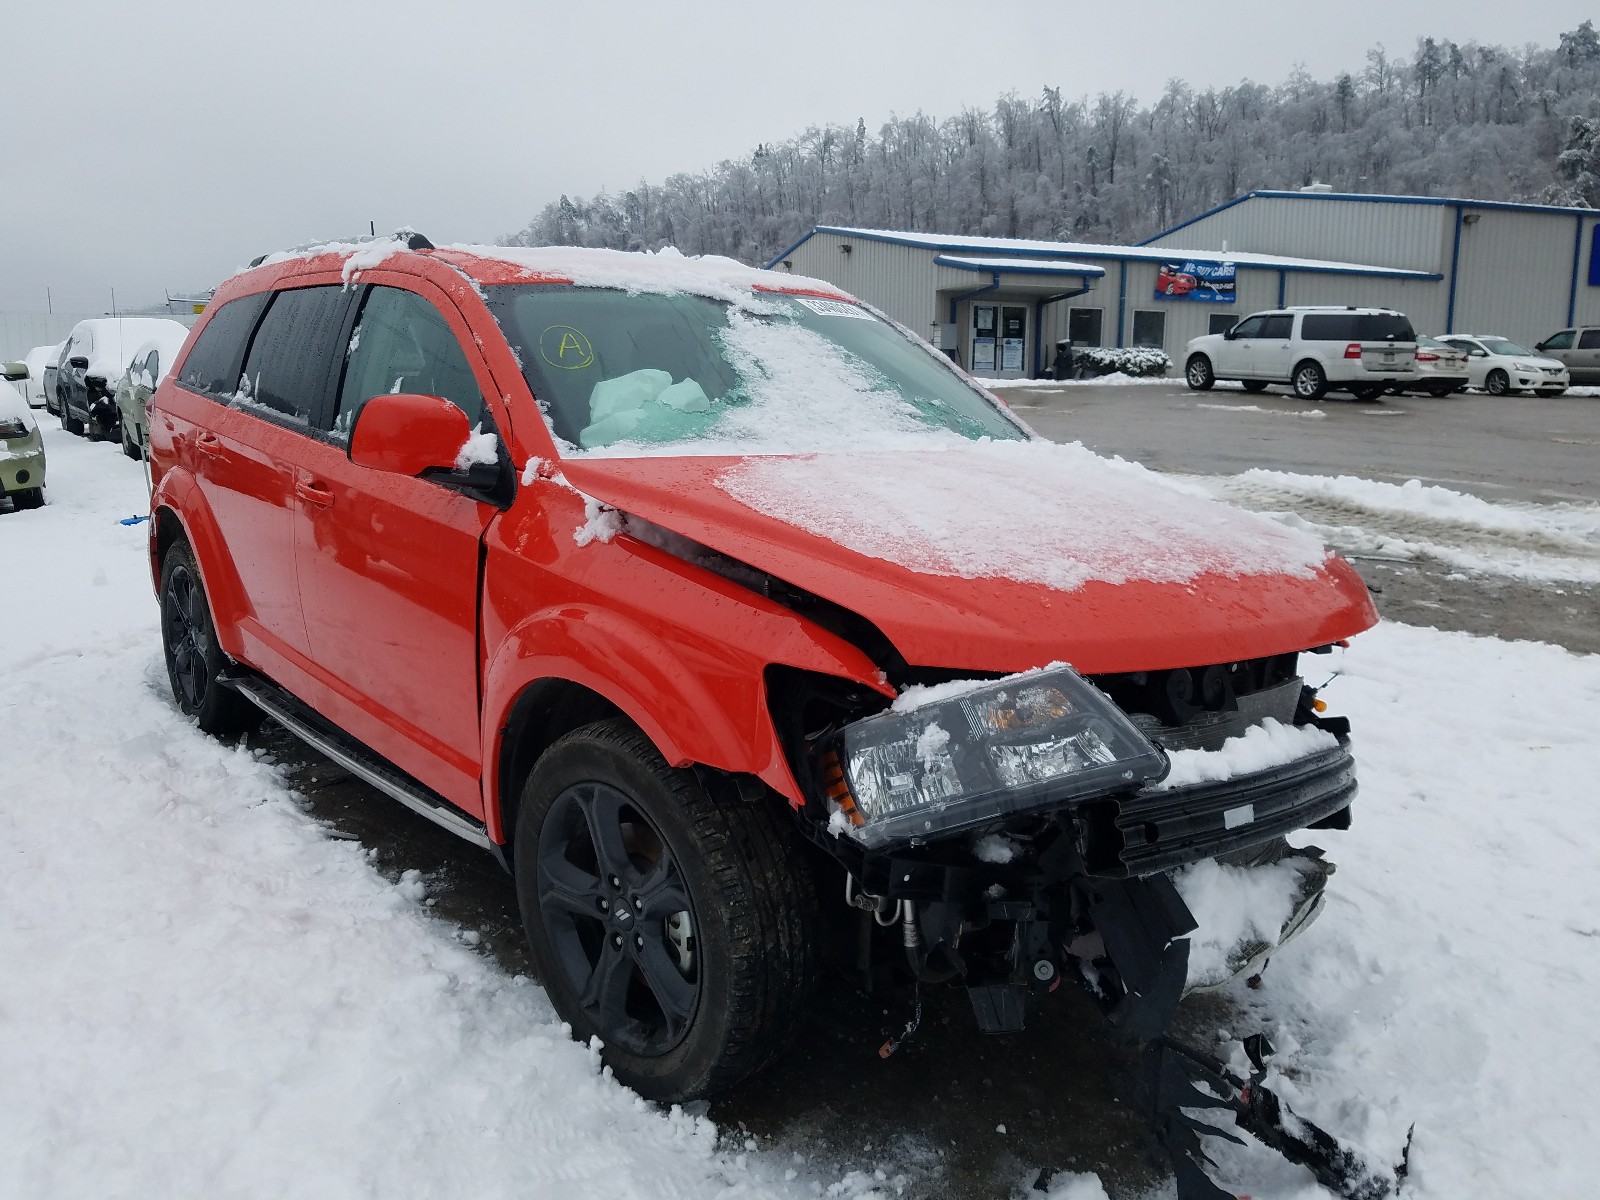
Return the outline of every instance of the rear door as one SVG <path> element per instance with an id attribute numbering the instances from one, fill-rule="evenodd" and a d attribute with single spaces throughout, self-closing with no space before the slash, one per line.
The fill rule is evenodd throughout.
<path id="1" fill-rule="evenodd" d="M 230 554 L 247 601 L 249 615 L 240 620 L 240 634 L 249 660 L 290 690 L 299 691 L 310 650 L 295 575 L 296 466 L 318 442 L 314 426 L 329 403 L 336 342 L 349 295 L 337 285 L 289 289 L 271 293 L 230 390 L 224 378 L 211 380 L 212 393 L 224 402 L 194 439 L 201 486 Z M 185 362 L 185 377 L 209 364 Z"/>
<path id="2" fill-rule="evenodd" d="M 1585 328 L 1578 331 L 1577 343 L 1566 359 L 1572 384 L 1600 384 L 1600 328 Z"/>
<path id="3" fill-rule="evenodd" d="M 327 422 L 328 438 L 303 460 L 298 474 L 297 573 L 312 657 L 331 694 L 328 716 L 382 755 L 468 812 L 481 816 L 478 613 L 480 544 L 494 508 L 434 482 L 355 465 L 347 455 L 348 436 L 365 400 L 382 393 L 407 392 L 442 396 L 465 410 L 470 425 L 494 428 L 482 397 L 494 392 L 491 378 L 464 321 L 446 296 L 422 281 L 410 280 L 407 287 L 376 285 L 364 288 L 353 330 L 346 338 L 342 384 Z"/>

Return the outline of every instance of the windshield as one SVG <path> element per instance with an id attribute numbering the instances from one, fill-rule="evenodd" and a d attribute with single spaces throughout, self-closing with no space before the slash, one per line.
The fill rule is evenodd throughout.
<path id="1" fill-rule="evenodd" d="M 1502 338 L 1483 338 L 1480 343 L 1492 354 L 1510 356 L 1531 356 L 1532 352 L 1518 344 Z"/>
<path id="2" fill-rule="evenodd" d="M 588 451 L 701 453 L 790 452 L 883 446 L 884 439 L 931 433 L 962 438 L 1025 439 L 1027 433 L 938 357 L 859 305 L 805 296 L 761 293 L 738 305 L 685 294 L 632 294 L 613 289 L 533 284 L 487 288 L 489 305 L 517 354 L 530 387 L 562 440 Z"/>

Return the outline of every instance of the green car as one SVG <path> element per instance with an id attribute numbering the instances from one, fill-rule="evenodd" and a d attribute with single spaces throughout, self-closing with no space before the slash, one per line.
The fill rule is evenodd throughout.
<path id="1" fill-rule="evenodd" d="M 116 402 L 119 410 L 122 448 L 128 457 L 138 460 L 146 458 L 148 453 L 147 407 L 151 395 L 170 369 L 187 337 L 188 329 L 173 320 L 151 324 L 166 326 L 140 345 L 116 384 Z"/>
<path id="2" fill-rule="evenodd" d="M 0 380 L 0 491 L 18 510 L 36 508 L 44 504 L 45 456 L 41 435 L 23 394 L 11 382 Z"/>

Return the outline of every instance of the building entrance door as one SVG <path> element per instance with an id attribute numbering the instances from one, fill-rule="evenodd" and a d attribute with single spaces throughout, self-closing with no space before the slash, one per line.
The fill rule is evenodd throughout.
<path id="1" fill-rule="evenodd" d="M 1027 310 L 1025 306 L 973 304 L 970 367 L 974 374 L 989 377 L 1020 377 L 1026 373 L 1027 351 Z"/>

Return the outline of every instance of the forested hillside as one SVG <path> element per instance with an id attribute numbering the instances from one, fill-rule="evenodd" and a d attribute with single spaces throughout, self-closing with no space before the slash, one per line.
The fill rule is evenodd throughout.
<path id="1" fill-rule="evenodd" d="M 972 109 L 941 119 L 921 113 L 890 119 L 873 134 L 865 125 L 816 127 L 705 171 L 586 199 L 562 196 L 506 241 L 516 245 L 570 244 L 635 249 L 675 245 L 686 253 L 715 253 L 764 262 L 817 222 L 987 235 L 1116 242 L 1138 239 L 1232 196 L 1257 188 L 1296 188 L 1320 179 L 1342 190 L 1600 205 L 1600 36 L 1587 20 L 1552 48 L 1487 46 L 1424 38 L 1409 59 L 1374 48 L 1363 71 L 1318 81 L 1299 69 L 1277 87 L 1252 82 L 1199 92 L 1174 79 L 1156 104 L 1143 108 L 1123 92 L 1073 100 L 1054 87 L 1036 97 L 1004 96 L 988 111 Z"/>

